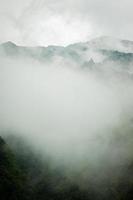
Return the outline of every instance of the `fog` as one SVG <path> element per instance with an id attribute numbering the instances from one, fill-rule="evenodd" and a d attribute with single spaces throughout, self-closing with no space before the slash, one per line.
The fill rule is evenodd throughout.
<path id="1" fill-rule="evenodd" d="M 99 73 L 95 70 L 84 69 L 74 65 L 72 62 L 66 62 L 58 58 L 54 57 L 51 63 L 45 62 L 40 62 L 34 59 L 11 57 L 3 56 L 0 60 L 0 128 L 2 134 L 15 134 L 24 138 L 37 149 L 43 153 L 47 153 L 56 164 L 71 167 L 75 170 L 87 165 L 95 167 L 110 165 L 118 166 L 127 164 L 132 157 L 132 136 L 131 138 L 132 125 L 133 91 L 133 82 L 128 76 L 118 75 L 111 71 L 109 66 L 106 67 L 106 73 Z"/>

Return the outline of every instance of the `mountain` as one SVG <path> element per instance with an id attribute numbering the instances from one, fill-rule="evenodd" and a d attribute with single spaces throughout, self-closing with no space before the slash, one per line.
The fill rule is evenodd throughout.
<path id="1" fill-rule="evenodd" d="M 44 47 L 40 46 L 36 47 L 30 47 L 18 46 L 15 44 L 9 41 L 0 45 L 0 55 L 4 54 L 10 56 L 14 55 L 15 57 L 16 55 L 23 56 L 32 57 L 36 59 L 42 60 L 46 60 L 51 58 L 57 56 L 61 57 L 65 59 L 70 59 L 76 61 L 80 61 L 80 63 L 82 63 L 88 61 L 92 59 L 95 63 L 99 63 L 106 59 L 110 57 L 111 54 L 115 53 L 120 54 L 127 55 L 132 57 L 133 55 L 133 43 L 132 41 L 116 39 L 117 38 L 105 37 L 100 37 L 85 43 L 79 43 L 70 45 L 66 47 L 56 46 L 52 46 Z"/>
<path id="2" fill-rule="evenodd" d="M 59 46 L 55 46 L 41 47 L 43 46 L 31 47 L 19 46 L 9 41 L 0 45 L 0 58 L 4 58 L 5 56 L 9 58 L 26 60 L 27 59 L 32 59 L 40 62 L 43 64 L 51 64 L 56 66 L 56 64 L 62 66 L 67 65 L 65 66 L 86 70 L 91 70 L 91 72 L 95 72 L 97 74 L 103 75 L 107 77 L 112 76 L 111 73 L 113 73 L 116 77 L 119 76 L 133 78 L 133 41 L 124 40 L 108 37 L 99 37 L 88 42 L 82 43 L 73 44 L 66 47 Z"/>
<path id="3" fill-rule="evenodd" d="M 123 40 L 111 37 L 105 36 L 101 36 L 103 37 L 96 38 L 88 42 L 84 43 L 82 43 L 71 45 L 69 46 L 75 47 L 79 46 L 83 46 L 83 48 L 91 49 L 98 50 L 103 50 L 116 51 L 126 53 L 133 53 L 133 41 Z"/>
<path id="4" fill-rule="evenodd" d="M 85 156 L 82 170 L 72 170 L 73 166 L 69 168 L 53 163 L 45 150 L 41 155 L 35 147 L 31 147 L 28 142 L 10 133 L 9 134 L 1 133 L 0 142 L 0 199 L 3 200 L 86 200 L 133 200 L 133 172 L 132 137 L 133 129 L 131 120 L 127 125 L 122 123 L 120 130 L 116 125 L 116 130 L 107 130 L 107 136 L 110 131 L 115 136 L 106 141 L 102 135 L 98 138 L 104 146 L 104 141 L 110 149 L 104 149 L 103 157 L 100 161 L 98 168 L 95 169 L 91 163 L 88 166 L 87 156 Z M 2 86 L 3 92 L 1 96 L 2 102 L 7 101 L 4 107 L 8 116 L 10 113 L 10 103 L 13 113 L 10 118 L 15 117 L 17 111 L 20 115 L 20 119 L 15 120 L 15 125 L 21 118 L 22 109 L 18 109 L 21 104 L 16 105 L 17 102 L 24 102 L 28 100 L 32 109 L 32 100 L 35 106 L 35 112 L 38 105 L 37 106 L 36 96 L 39 95 L 39 104 L 43 99 L 43 95 L 40 95 L 38 89 L 44 90 L 45 85 L 41 84 L 36 88 L 36 82 L 38 86 L 38 78 L 45 79 L 44 74 L 40 75 L 40 70 L 37 80 L 35 75 L 38 70 L 33 70 L 33 87 L 35 90 L 35 95 L 28 95 L 30 89 L 32 94 L 32 82 L 29 75 L 27 77 L 27 67 L 30 62 L 30 67 L 33 63 L 26 60 L 36 61 L 34 67 L 38 68 L 38 62 L 42 64 L 41 67 L 48 63 L 52 64 L 55 68 L 58 64 L 68 67 L 76 67 L 86 73 L 89 69 L 91 73 L 96 72 L 101 75 L 108 78 L 108 74 L 112 76 L 112 71 L 116 75 L 121 75 L 122 81 L 126 86 L 131 86 L 125 84 L 123 77 L 127 76 L 132 78 L 133 70 L 133 42 L 107 37 L 100 37 L 85 43 L 81 43 L 70 45 L 66 47 L 55 46 L 41 47 L 29 47 L 19 46 L 9 41 L 0 45 L 1 73 Z M 78 91 L 79 103 L 80 101 L 80 93 L 84 95 L 88 90 L 82 92 Z M 31 109 L 26 109 L 26 115 L 30 116 Z M 124 104 L 120 106 L 124 111 L 128 102 Z M 127 101 L 126 91 L 126 87 L 124 87 L 124 97 Z M 29 119 L 32 126 L 34 122 L 34 113 L 33 118 Z M 41 115 L 39 115 L 39 128 L 41 128 Z M 27 124 L 23 122 L 26 130 L 28 136 L 28 129 Z M 112 94 L 108 96 L 111 97 L 111 101 L 115 103 Z M 20 93 L 26 94 L 26 98 L 22 96 L 22 101 Z M 25 87 L 29 87 L 26 93 L 20 90 L 26 91 Z M 113 86 L 115 87 L 118 82 L 116 81 Z M 9 122 L 2 119 L 5 124 Z M 12 69 L 15 65 L 15 69 L 12 73 Z M 16 68 L 20 72 L 16 74 Z M 96 100 L 102 102 L 102 98 Z M 20 85 L 17 90 L 16 84 Z M 91 152 L 93 161 L 93 150 Z M 126 159 L 125 163 L 120 161 Z M 84 86 L 90 82 L 85 82 Z M 7 87 L 11 84 L 11 89 Z M 52 87 L 48 87 L 48 92 Z M 50 100 L 53 98 L 54 96 L 50 96 Z M 110 114 L 114 111 L 110 109 Z M 16 130 L 15 135 L 19 135 Z M 129 88 L 128 92 L 133 91 Z M 99 116 L 102 118 L 102 112 Z M 131 110 L 128 115 L 129 119 Z M 24 73 L 20 69 L 24 69 Z M 82 102 L 88 103 L 86 100 Z M 118 168 L 114 167 L 118 164 Z M 14 76 L 17 81 L 14 81 Z M 75 87 L 76 91 L 79 88 Z M 102 91 L 97 91 L 101 94 Z M 58 101 L 55 98 L 55 103 Z M 54 106 L 49 109 L 54 109 Z M 73 110 L 76 114 L 76 109 Z M 110 121 L 110 116 L 107 117 Z M 93 125 L 98 125 L 97 122 Z M 82 84 L 80 80 L 79 85 Z M 118 85 L 115 92 L 117 92 Z M 121 103 L 118 96 L 119 103 Z M 35 129 L 33 125 L 32 130 Z M 39 144 L 37 140 L 35 143 Z M 82 153 L 80 156 L 84 156 Z M 26 67 L 24 66 L 26 62 Z M 5 120 L 5 115 L 3 115 Z M 63 99 L 64 97 L 62 92 Z"/>

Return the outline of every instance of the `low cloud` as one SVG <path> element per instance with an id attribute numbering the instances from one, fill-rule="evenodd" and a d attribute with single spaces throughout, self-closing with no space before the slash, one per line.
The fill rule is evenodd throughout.
<path id="1" fill-rule="evenodd" d="M 71 63 L 66 63 L 54 57 L 52 63 L 40 62 L 33 59 L 24 58 L 26 59 L 17 58 L 3 57 L 0 61 L 1 65 L 0 70 L 0 81 L 1 79 L 0 93 L 1 97 L 0 102 L 0 114 L 1 118 L 0 122 L 1 132 L 5 132 L 14 133 L 23 137 L 31 143 L 36 148 L 40 151 L 49 155 L 56 163 L 65 165 L 74 166 L 75 169 L 88 164 L 97 167 L 103 161 L 104 165 L 110 161 L 113 165 L 126 164 L 127 160 L 132 156 L 131 150 L 132 142 L 130 134 L 132 130 L 132 120 L 133 84 L 132 80 L 127 77 L 123 80 L 122 75 L 118 76 L 114 74 L 106 68 L 106 73 L 100 74 L 94 70 L 85 70 L 77 66 L 77 68 Z"/>

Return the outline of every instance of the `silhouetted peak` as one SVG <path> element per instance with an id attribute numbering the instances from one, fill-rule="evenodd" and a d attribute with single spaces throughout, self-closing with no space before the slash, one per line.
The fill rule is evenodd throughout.
<path id="1" fill-rule="evenodd" d="M 6 41 L 8 42 L 2 43 L 3 46 L 10 47 L 16 47 L 16 44 L 10 41 Z"/>
<path id="2" fill-rule="evenodd" d="M 89 64 L 94 65 L 95 63 L 92 58 L 89 60 Z"/>

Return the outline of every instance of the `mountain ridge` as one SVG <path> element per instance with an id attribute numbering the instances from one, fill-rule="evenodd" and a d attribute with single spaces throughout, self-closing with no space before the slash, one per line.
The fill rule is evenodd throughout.
<path id="1" fill-rule="evenodd" d="M 0 57 L 6 56 L 11 57 L 16 57 L 24 59 L 27 58 L 31 58 L 39 61 L 40 62 L 53 63 L 53 59 L 58 60 L 58 61 L 61 66 L 64 62 L 68 64 L 69 63 L 73 64 L 77 67 L 81 67 L 84 66 L 88 68 L 93 66 L 98 67 L 97 64 L 103 64 L 105 65 L 110 63 L 111 65 L 115 63 L 116 67 L 119 63 L 123 68 L 123 63 L 127 69 L 127 66 L 131 67 L 133 63 L 133 42 L 131 41 L 125 40 L 121 40 L 116 38 L 101 36 L 103 37 L 96 38 L 85 43 L 78 43 L 69 45 L 65 47 L 61 46 L 57 46 L 51 45 L 47 47 L 39 46 L 33 47 L 19 46 L 10 41 L 1 44 L 0 47 Z"/>
<path id="2" fill-rule="evenodd" d="M 126 45 L 130 45 L 128 44 L 132 45 L 133 48 L 133 42 L 132 40 L 120 39 L 115 37 L 107 36 L 100 36 L 85 42 L 79 42 L 70 44 L 66 46 L 56 45 L 51 45 L 45 46 L 41 45 L 31 46 L 22 45 L 18 45 L 14 42 L 10 41 L 11 40 L 4 42 L 0 43 L 0 45 L 8 45 L 6 46 L 10 45 L 11 46 L 21 47 L 36 48 L 34 47 L 38 48 L 36 47 L 45 48 L 59 48 L 57 47 L 65 48 L 77 45 L 92 44 L 102 42 L 102 43 L 109 42 L 120 42 Z"/>

